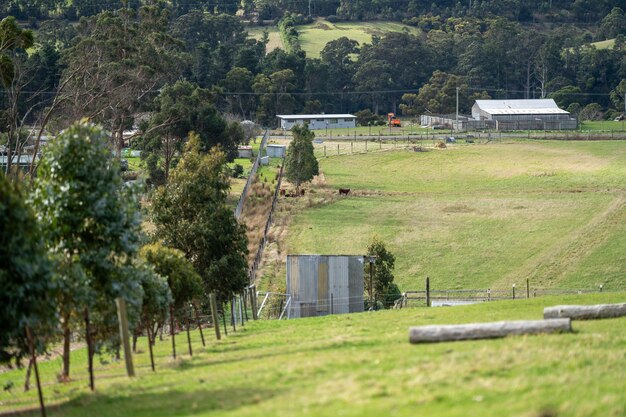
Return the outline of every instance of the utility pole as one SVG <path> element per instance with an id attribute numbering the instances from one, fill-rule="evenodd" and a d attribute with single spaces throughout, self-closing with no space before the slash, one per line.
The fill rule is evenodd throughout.
<path id="1" fill-rule="evenodd" d="M 311 0 L 309 0 L 308 5 L 308 17 L 311 17 Z"/>
<path id="2" fill-rule="evenodd" d="M 457 133 L 459 129 L 458 122 L 459 124 L 459 87 L 456 87 L 456 129 Z"/>

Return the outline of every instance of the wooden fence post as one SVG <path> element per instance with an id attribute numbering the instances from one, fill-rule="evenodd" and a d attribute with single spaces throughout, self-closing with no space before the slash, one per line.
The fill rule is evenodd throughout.
<path id="1" fill-rule="evenodd" d="M 124 356 L 126 367 L 127 373 L 129 377 L 134 377 L 135 375 L 132 357 L 132 354 L 129 336 L 128 327 L 128 321 L 126 307 L 126 301 L 122 298 L 117 298 L 116 300 L 118 312 L 118 316 L 120 335 L 123 346 L 124 352 Z"/>
<path id="2" fill-rule="evenodd" d="M 429 307 L 431 306 L 430 293 L 430 281 L 428 275 L 426 278 L 426 306 Z"/>
<path id="3" fill-rule="evenodd" d="M 330 307 L 330 313 L 331 315 L 334 314 L 334 296 L 332 292 L 331 295 L 330 302 L 331 300 Z"/>
<path id="4" fill-rule="evenodd" d="M 526 279 L 526 283 L 527 295 L 527 299 L 531 297 L 529 297 L 530 292 L 529 285 L 529 279 Z"/>
<path id="5" fill-rule="evenodd" d="M 26 327 L 26 334 L 32 361 L 35 373 L 37 387 L 41 413 L 42 417 L 46 417 L 46 410 L 44 402 L 40 379 L 37 362 L 33 338 L 30 327 Z"/>
<path id="6" fill-rule="evenodd" d="M 512 286 L 512 299 L 515 300 L 516 296 L 515 289 L 516 291 L 516 286 L 515 282 Z"/>
<path id="7" fill-rule="evenodd" d="M 341 145 L 337 144 L 337 155 L 340 155 L 340 146 Z"/>
<path id="8" fill-rule="evenodd" d="M 256 301 L 256 286 L 254 285 L 250 287 L 250 302 L 252 310 L 252 314 L 253 320 L 258 320 L 257 310 Z"/>
<path id="9" fill-rule="evenodd" d="M 247 302 L 247 297 L 248 299 L 247 292 L 250 290 L 246 289 L 245 288 L 242 294 L 242 299 L 243 309 L 246 322 L 247 321 L 249 321 L 247 309 L 248 309 Z"/>
<path id="10" fill-rule="evenodd" d="M 217 309 L 216 295 L 213 293 L 209 295 L 210 300 L 210 306 L 212 318 L 212 320 L 217 340 L 221 339 L 219 319 Z"/>

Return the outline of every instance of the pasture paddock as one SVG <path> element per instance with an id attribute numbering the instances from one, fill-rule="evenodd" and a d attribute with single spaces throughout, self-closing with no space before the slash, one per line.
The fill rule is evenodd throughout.
<path id="1" fill-rule="evenodd" d="M 321 200 L 325 189 L 351 188 L 351 196 L 317 204 L 314 195 L 309 206 L 286 212 L 287 232 L 281 232 L 283 253 L 363 253 L 372 235 L 378 235 L 396 256 L 396 279 L 402 290 L 422 289 L 424 276 L 430 276 L 440 288 L 452 289 L 473 288 L 509 288 L 515 283 L 522 286 L 527 278 L 536 287 L 585 288 L 620 288 L 626 276 L 626 143 L 621 141 L 605 142 L 582 142 L 511 141 L 503 143 L 451 147 L 427 152 L 402 150 L 323 158 L 319 161 L 325 183 L 316 196 Z M 278 271 L 274 280 L 284 277 L 284 271 Z"/>

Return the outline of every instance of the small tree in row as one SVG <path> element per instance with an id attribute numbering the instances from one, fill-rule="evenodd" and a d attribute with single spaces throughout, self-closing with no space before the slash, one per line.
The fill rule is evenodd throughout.
<path id="1" fill-rule="evenodd" d="M 230 188 L 225 155 L 217 148 L 212 148 L 207 154 L 201 153 L 201 142 L 197 135 L 191 134 L 181 161 L 172 174 L 168 183 L 156 190 L 152 203 L 152 218 L 156 226 L 156 236 L 169 246 L 178 249 L 184 253 L 203 280 L 204 289 L 207 293 L 214 292 L 224 301 L 233 294 L 241 292 L 247 284 L 247 241 L 245 225 L 238 223 L 233 214 L 232 208 L 225 203 Z"/>
<path id="2" fill-rule="evenodd" d="M 319 167 L 318 162 L 314 154 L 313 140 L 316 135 L 305 125 L 297 125 L 292 128 L 293 138 L 289 146 L 285 160 L 285 177 L 296 186 L 298 192 L 301 184 L 311 180 L 314 176 L 319 174 Z"/>
<path id="3" fill-rule="evenodd" d="M 63 331 L 63 378 L 70 378 L 70 338 L 73 327 L 81 323 L 86 312 L 92 312 L 93 329 L 103 337 L 116 334 L 115 298 L 122 297 L 132 304 L 140 306 L 142 297 L 141 285 L 133 267 L 133 257 L 137 250 L 140 231 L 138 203 L 131 189 L 123 185 L 118 165 L 106 144 L 107 138 L 101 129 L 89 123 L 78 123 L 62 132 L 46 149 L 42 157 L 35 185 L 32 202 L 45 235 L 48 250 L 56 263 L 57 303 Z"/>
<path id="4" fill-rule="evenodd" d="M 0 172 L 0 249 L 0 363 L 18 362 L 28 354 L 31 347 L 40 352 L 44 351 L 46 339 L 42 336 L 49 335 L 56 324 L 55 303 L 54 297 L 56 285 L 52 278 L 51 264 L 46 254 L 41 233 L 33 214 L 26 204 L 23 193 Z"/>

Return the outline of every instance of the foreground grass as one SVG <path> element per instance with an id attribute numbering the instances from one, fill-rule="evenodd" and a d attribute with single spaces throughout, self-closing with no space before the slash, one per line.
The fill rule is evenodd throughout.
<path id="1" fill-rule="evenodd" d="M 408 328 L 413 325 L 518 319 L 541 319 L 543 307 L 563 303 L 593 303 L 624 302 L 626 294 L 606 294 L 541 298 L 448 308 L 419 308 L 287 321 L 265 321 L 248 324 L 244 329 L 220 342 L 211 341 L 206 350 L 200 349 L 196 333 L 194 337 L 195 356 L 176 361 L 169 360 L 169 341 L 157 342 L 158 369 L 155 375 L 148 368 L 145 341 L 140 339 L 141 354 L 135 356 L 139 376 L 132 380 L 125 379 L 122 363 L 111 363 L 97 368 L 97 394 L 90 394 L 86 387 L 84 350 L 74 351 L 73 373 L 79 381 L 64 385 L 56 384 L 45 386 L 47 402 L 59 404 L 48 413 L 52 416 L 295 416 L 412 416 L 417 415 L 452 416 L 622 416 L 626 412 L 623 377 L 626 371 L 626 318 L 589 322 L 574 322 L 574 334 L 511 337 L 507 339 L 421 345 L 409 345 Z M 8 411 L 26 403 L 36 405 L 36 392 L 24 394 L 16 387 L 12 394 L 2 393 L 0 411 Z M 44 378 L 49 384 L 60 367 L 58 359 L 41 365 Z M 24 371 L 0 373 L 0 385 L 12 380 L 19 385 Z M 185 352 L 184 337 L 179 337 L 179 353 Z"/>
<path id="2" fill-rule="evenodd" d="M 536 287 L 596 288 L 601 285 L 622 290 L 626 284 L 626 142 L 521 142 L 514 143 L 465 146 L 421 153 L 406 151 L 379 152 L 359 155 L 323 158 L 320 165 L 330 189 L 349 188 L 354 191 L 352 196 L 299 211 L 293 217 L 286 240 L 287 253 L 363 253 L 373 234 L 382 238 L 396 256 L 396 280 L 403 290 L 422 289 L 427 274 L 437 288 L 509 288 L 514 282 L 521 286 L 527 278 Z"/>

